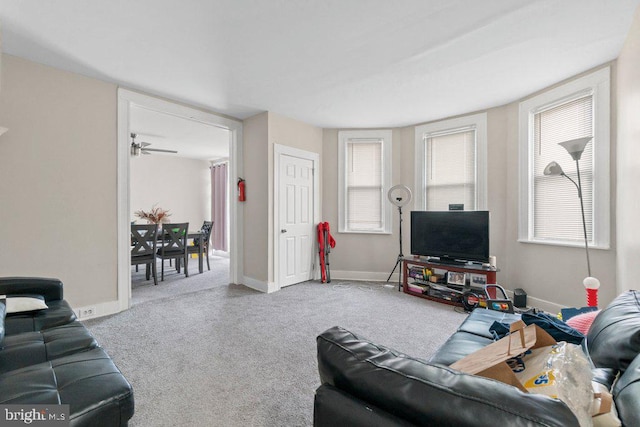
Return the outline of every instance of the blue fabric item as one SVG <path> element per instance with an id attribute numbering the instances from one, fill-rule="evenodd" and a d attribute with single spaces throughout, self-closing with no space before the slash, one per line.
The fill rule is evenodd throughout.
<path id="1" fill-rule="evenodd" d="M 522 320 L 526 325 L 535 324 L 543 329 L 557 341 L 563 341 L 574 344 L 580 345 L 584 339 L 584 335 L 571 327 L 561 320 L 553 316 L 546 313 L 538 313 L 534 314 L 530 313 L 522 313 Z"/>
<path id="2" fill-rule="evenodd" d="M 490 326 L 489 330 L 493 336 L 494 340 L 496 341 L 500 339 L 509 334 L 510 329 L 510 325 L 508 323 L 504 323 L 496 321 L 495 320 L 491 326 Z"/>

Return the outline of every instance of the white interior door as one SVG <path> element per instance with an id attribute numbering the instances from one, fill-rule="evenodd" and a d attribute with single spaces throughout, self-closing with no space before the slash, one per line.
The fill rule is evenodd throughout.
<path id="1" fill-rule="evenodd" d="M 314 173 L 312 160 L 285 154 L 280 154 L 279 161 L 278 192 L 278 200 L 279 226 L 277 231 L 279 240 L 279 283 L 281 287 L 305 281 L 312 279 L 312 272 L 315 229 L 314 218 Z"/>

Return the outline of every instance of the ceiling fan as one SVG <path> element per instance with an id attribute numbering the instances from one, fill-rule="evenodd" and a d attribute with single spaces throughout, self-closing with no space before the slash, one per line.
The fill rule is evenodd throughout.
<path id="1" fill-rule="evenodd" d="M 139 156 L 142 154 L 153 154 L 150 152 L 160 152 L 171 153 L 175 154 L 178 152 L 174 150 L 158 149 L 148 148 L 151 144 L 146 142 L 135 143 L 135 139 L 137 135 L 136 133 L 131 133 L 131 137 L 132 139 L 130 151 L 131 156 Z"/>

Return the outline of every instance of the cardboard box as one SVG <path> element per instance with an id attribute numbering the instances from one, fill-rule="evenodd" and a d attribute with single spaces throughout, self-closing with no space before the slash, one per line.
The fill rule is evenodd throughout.
<path id="1" fill-rule="evenodd" d="M 516 387 L 524 392 L 528 392 L 524 385 L 518 379 L 506 361 L 523 353 L 528 350 L 550 346 L 556 344 L 556 340 L 541 328 L 534 324 L 527 326 L 521 321 L 515 321 L 510 328 L 511 334 L 467 356 L 451 365 L 452 368 L 468 373 L 498 380 Z"/>
<path id="2" fill-rule="evenodd" d="M 534 324 L 527 326 L 521 320 L 512 324 L 510 328 L 510 335 L 483 348 L 471 354 L 451 365 L 452 368 L 468 373 L 494 379 L 513 386 L 526 393 L 534 392 L 563 400 L 575 414 L 577 418 L 595 416 L 607 413 L 611 410 L 611 396 L 605 391 L 595 394 L 589 383 L 581 399 L 566 400 L 559 392 L 558 384 L 553 377 L 554 369 L 549 370 L 545 365 L 551 352 L 560 350 L 555 347 L 558 343 L 546 331 Z M 527 368 L 516 375 L 506 361 L 522 354 L 528 350 L 532 351 L 523 358 Z M 589 405 L 593 396 L 599 399 L 598 408 L 589 413 Z M 585 405 L 580 404 L 585 401 Z"/>

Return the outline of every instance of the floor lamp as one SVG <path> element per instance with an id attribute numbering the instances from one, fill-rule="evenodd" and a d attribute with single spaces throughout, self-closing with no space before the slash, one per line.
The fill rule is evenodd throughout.
<path id="1" fill-rule="evenodd" d="M 387 196 L 389 201 L 394 205 L 398 207 L 399 215 L 399 253 L 395 265 L 388 278 L 387 281 L 388 283 L 397 267 L 400 266 L 404 257 L 403 252 L 402 229 L 402 207 L 408 204 L 412 198 L 411 190 L 406 185 L 396 185 L 389 189 Z M 399 272 L 398 289 L 400 292 L 402 280 L 402 266 Z"/>
<path id="2" fill-rule="evenodd" d="M 585 248 L 587 263 L 588 275 L 583 282 L 587 292 L 587 305 L 590 307 L 597 307 L 597 291 L 600 286 L 599 280 L 591 276 L 591 270 L 588 246 L 588 241 L 585 216 L 579 166 L 579 161 L 586 146 L 592 139 L 592 137 L 585 137 L 558 143 L 566 149 L 576 163 L 577 175 L 577 182 L 565 174 L 562 168 L 557 162 L 553 161 L 546 166 L 543 173 L 548 176 L 563 176 L 570 180 L 577 188 L 581 209 Z"/>

